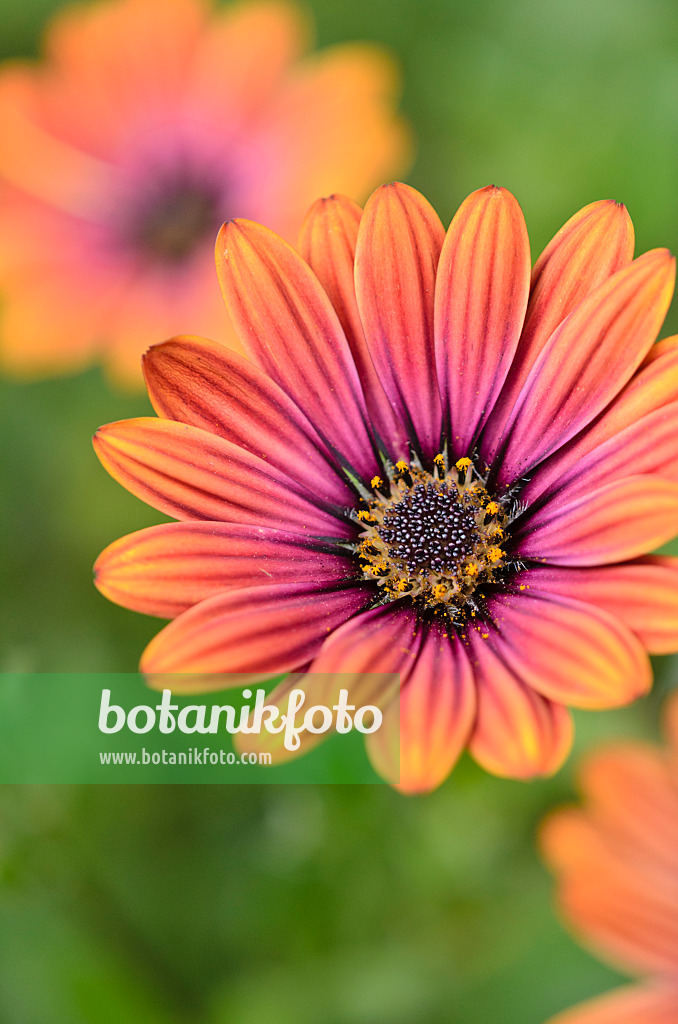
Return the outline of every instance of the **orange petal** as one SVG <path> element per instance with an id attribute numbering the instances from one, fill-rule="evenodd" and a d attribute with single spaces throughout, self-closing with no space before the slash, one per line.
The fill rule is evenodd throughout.
<path id="1" fill-rule="evenodd" d="M 150 643 L 143 654 L 140 667 L 141 671 L 155 677 L 154 686 L 158 686 L 158 676 L 177 673 L 216 674 L 244 673 L 263 680 L 298 668 L 315 658 L 326 636 L 369 603 L 371 592 L 356 587 L 325 592 L 311 583 L 291 584 L 276 584 L 239 590 L 214 596 L 193 607 L 165 627 Z M 212 687 L 218 689 L 228 684 L 217 676 Z M 186 680 L 186 687 L 191 688 L 190 674 Z M 171 688 L 179 692 L 175 683 Z"/>
<path id="2" fill-rule="evenodd" d="M 521 778 L 552 774 L 561 766 L 572 745 L 573 731 L 571 716 L 565 707 L 542 696 L 527 685 L 510 669 L 489 641 L 472 629 L 470 636 L 470 654 L 477 683 L 477 718 L 469 743 L 470 753 L 484 769 L 502 777 Z"/>
<path id="3" fill-rule="evenodd" d="M 355 259 L 356 293 L 360 314 L 372 359 L 380 380 L 397 415 L 405 426 L 412 440 L 430 458 L 440 450 L 441 416 L 435 363 L 433 326 L 435 276 L 444 234 L 439 218 L 424 197 L 408 186 L 397 183 L 379 188 L 367 203 L 360 225 Z"/>
<path id="4" fill-rule="evenodd" d="M 356 300 L 354 277 L 354 261 L 358 232 L 362 211 L 359 205 L 344 196 L 335 195 L 317 200 L 307 215 L 300 233 L 299 250 L 317 276 L 330 299 L 349 343 L 362 384 L 372 425 L 393 462 L 403 457 L 409 458 L 406 433 L 395 415 L 377 375 L 365 338 Z"/>
<path id="5" fill-rule="evenodd" d="M 584 602 L 530 586 L 530 590 L 493 599 L 487 604 L 496 628 L 490 630 L 491 647 L 522 681 L 553 701 L 577 707 L 606 708 L 625 705 L 648 691 L 652 681 L 649 660 L 638 639 L 613 615 Z"/>
<path id="6" fill-rule="evenodd" d="M 501 453 L 498 477 L 500 484 L 513 481 L 569 440 L 609 404 L 631 377 L 647 353 L 658 332 L 671 300 L 674 280 L 674 260 L 666 250 L 652 250 L 619 271 L 586 298 L 553 333 L 535 363 L 521 391 L 506 428 L 506 445 Z"/>
<path id="7" fill-rule="evenodd" d="M 548 567 L 531 569 L 524 577 L 535 583 L 543 579 L 544 588 L 566 596 L 575 597 L 599 607 L 618 618 L 637 635 L 645 648 L 652 654 L 670 653 L 678 650 L 678 558 L 648 556 L 637 560 L 609 566 L 590 568 Z"/>
<path id="8" fill-rule="evenodd" d="M 521 208 L 509 190 L 491 186 L 475 192 L 464 201 L 452 221 L 443 245 L 436 281 L 435 310 L 435 338 L 436 358 L 444 415 L 449 424 L 449 434 L 455 455 L 468 454 L 504 383 L 518 345 L 528 300 L 530 280 L 530 254 L 528 234 Z"/>
<path id="9" fill-rule="evenodd" d="M 228 310 L 244 344 L 264 371 L 273 378 L 311 420 L 325 442 L 347 459 L 363 478 L 370 478 L 378 469 L 365 423 L 367 415 L 359 378 L 343 331 L 329 300 L 312 271 L 293 248 L 268 229 L 248 221 L 238 220 L 224 225 L 218 237 L 216 249 L 217 271 Z"/>
<path id="10" fill-rule="evenodd" d="M 356 573 L 352 560 L 328 546 L 315 547 L 300 535 L 250 526 L 216 522 L 165 524 L 151 527 L 121 538 L 106 548 L 98 558 L 94 569 L 96 586 L 106 598 L 133 610 L 166 618 L 173 618 L 199 602 L 220 592 L 248 586 L 303 582 L 320 587 L 351 579 Z"/>
<path id="11" fill-rule="evenodd" d="M 634 558 L 662 545 L 675 535 L 678 524 L 678 483 L 651 476 L 631 476 L 610 483 L 571 501 L 552 499 L 538 512 L 527 517 L 524 527 L 516 533 L 516 546 L 522 556 L 551 563 L 575 566 L 598 565 Z"/>
<path id="12" fill-rule="evenodd" d="M 558 813 L 547 820 L 541 839 L 547 858 L 551 860 L 560 876 L 558 900 L 562 912 L 590 947 L 620 969 L 632 972 L 673 973 L 678 962 L 678 893 L 675 868 L 669 870 L 641 856 L 617 837 L 613 831 L 598 825 L 590 815 L 572 810 Z"/>
<path id="13" fill-rule="evenodd" d="M 251 362 L 214 342 L 189 336 L 174 339 L 151 348 L 143 358 L 143 369 L 151 401 L 158 415 L 205 429 L 251 452 L 280 469 L 312 492 L 335 504 L 352 505 L 355 498 L 316 432 L 303 414 L 277 385 Z"/>
<path id="14" fill-rule="evenodd" d="M 678 1018 L 678 985 L 667 982 L 658 982 L 640 985 L 626 986 L 610 993 L 578 1005 L 550 1019 L 546 1024 L 674 1024 Z"/>
<path id="15" fill-rule="evenodd" d="M 601 201 L 590 204 L 576 213 L 557 233 L 539 257 L 532 272 L 530 298 L 521 339 L 506 382 L 488 422 L 486 444 L 482 450 L 490 462 L 509 415 L 535 361 L 554 330 L 590 292 L 632 259 L 634 243 L 633 226 L 625 206 L 611 201 Z"/>
<path id="16" fill-rule="evenodd" d="M 404 679 L 399 698 L 391 702 L 384 712 L 382 728 L 367 737 L 367 750 L 376 769 L 386 780 L 397 780 L 396 789 L 409 794 L 428 792 L 438 787 L 448 776 L 467 742 L 474 723 L 476 710 L 476 689 L 473 671 L 460 641 L 443 633 L 442 629 L 434 625 L 426 633 L 414 663 Z"/>
<path id="17" fill-rule="evenodd" d="M 310 494 L 279 470 L 234 444 L 193 426 L 151 418 L 139 418 L 106 425 L 98 430 L 94 438 L 95 450 L 106 470 L 131 492 L 159 510 L 178 519 L 202 519 L 257 524 L 309 535 L 346 537 L 351 531 L 346 522 L 320 509 Z"/>

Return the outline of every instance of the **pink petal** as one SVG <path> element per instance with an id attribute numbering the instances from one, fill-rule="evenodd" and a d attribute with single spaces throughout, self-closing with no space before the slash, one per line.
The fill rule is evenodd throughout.
<path id="1" fill-rule="evenodd" d="M 391 702 L 384 712 L 382 728 L 367 737 L 368 752 L 377 772 L 388 780 L 397 780 L 396 788 L 405 793 L 428 792 L 438 787 L 448 776 L 466 744 L 474 724 L 476 711 L 476 686 L 473 671 L 461 641 L 434 624 L 426 632 L 415 661 L 403 681 L 399 699 Z"/>
<path id="2" fill-rule="evenodd" d="M 150 417 L 105 425 L 94 436 L 95 450 L 106 470 L 126 488 L 160 511 L 181 520 L 200 519 L 226 521 L 285 529 L 308 536 L 349 537 L 353 531 L 348 522 L 326 510 L 302 487 L 279 470 L 234 444 L 193 426 Z"/>
<path id="3" fill-rule="evenodd" d="M 355 566 L 352 559 L 337 548 L 315 546 L 298 534 L 240 524 L 213 522 L 185 522 L 153 526 L 122 538 L 107 547 L 98 558 L 94 569 L 96 586 L 109 600 L 143 613 L 172 619 L 194 605 L 223 591 L 252 586 L 263 586 L 275 583 L 307 583 L 321 588 L 355 577 Z"/>
<path id="4" fill-rule="evenodd" d="M 550 1019 L 546 1024 L 675 1024 L 678 1019 L 678 985 L 668 981 L 625 986 L 576 1006 Z"/>
<path id="5" fill-rule="evenodd" d="M 523 591 L 505 594 L 494 598 L 487 604 L 495 627 L 490 630 L 491 646 L 494 652 L 521 681 L 553 701 L 575 707 L 606 708 L 626 705 L 648 691 L 652 681 L 649 660 L 639 640 L 614 616 L 591 604 L 550 591 L 538 581 Z"/>
<path id="6" fill-rule="evenodd" d="M 470 753 L 482 767 L 496 775 L 512 778 L 527 778 L 555 773 L 567 756 L 573 741 L 573 727 L 570 714 L 564 706 L 541 695 L 524 682 L 504 661 L 494 633 L 491 628 L 487 636 L 473 629 L 469 635 L 470 655 L 477 682 L 477 718 L 469 744 Z"/>
<path id="7" fill-rule="evenodd" d="M 436 282 L 435 309 L 435 347 L 442 404 L 454 453 L 459 456 L 468 454 L 503 385 L 518 345 L 527 306 L 530 281 L 530 258 L 529 241 L 522 211 L 512 194 L 504 189 L 491 186 L 475 192 L 465 200 L 452 221 L 442 249 Z"/>
<path id="8" fill-rule="evenodd" d="M 224 225 L 218 237 L 216 250 L 217 270 L 227 308 L 242 341 L 258 364 L 290 397 L 311 420 L 325 442 L 345 459 L 365 478 L 371 477 L 378 469 L 366 425 L 367 413 L 357 371 L 341 326 L 328 298 L 310 268 L 293 248 L 268 229 L 249 221 L 237 220 Z"/>
<path id="9" fill-rule="evenodd" d="M 354 270 L 355 252 L 362 210 L 359 205 L 344 196 L 335 195 L 318 200 L 311 208 L 302 227 L 299 240 L 299 250 L 314 272 L 328 295 L 337 314 L 347 339 L 360 377 L 371 422 L 383 448 L 387 451 L 392 461 L 409 457 L 407 435 L 400 421 L 395 414 L 377 374 L 368 348 L 359 314 L 355 291 Z"/>
<path id="10" fill-rule="evenodd" d="M 588 480 L 588 472 L 580 473 L 581 466 L 590 463 L 592 456 L 621 437 L 636 437 L 626 432 L 641 422 L 649 426 L 664 422 L 658 417 L 648 418 L 678 401 L 678 337 L 665 339 L 652 347 L 643 365 L 601 416 L 578 436 L 558 450 L 535 470 L 521 497 L 530 504 L 541 495 L 558 490 L 565 479 L 578 474 L 582 480 Z M 646 448 L 650 449 L 654 446 L 647 443 Z M 633 458 L 628 464 L 633 467 Z"/>
<path id="11" fill-rule="evenodd" d="M 607 484 L 592 492 L 566 502 L 567 495 L 550 500 L 539 512 L 525 515 L 525 524 L 515 535 L 515 545 L 521 556 L 556 564 L 577 566 L 598 565 L 625 560 L 644 554 L 665 543 L 675 535 L 678 522 L 678 483 L 651 476 L 631 476 Z"/>
<path id="12" fill-rule="evenodd" d="M 413 443 L 418 443 L 425 456 L 430 458 L 440 450 L 441 416 L 435 363 L 433 326 L 435 276 L 444 234 L 439 218 L 423 196 L 408 186 L 398 183 L 379 188 L 367 203 L 359 229 L 355 261 L 355 278 L 358 307 L 374 366 L 397 416 L 406 427 Z"/>
<path id="13" fill-rule="evenodd" d="M 539 257 L 532 272 L 530 298 L 523 330 L 515 357 L 500 396 L 489 418 L 482 447 L 483 455 L 492 462 L 498 443 L 516 400 L 539 354 L 556 328 L 589 293 L 632 259 L 634 243 L 633 227 L 625 207 L 612 201 L 601 201 L 590 204 L 576 213 L 558 232 Z"/>
<path id="14" fill-rule="evenodd" d="M 328 591 L 308 583 L 293 584 L 276 584 L 249 588 L 216 595 L 191 608 L 168 625 L 150 642 L 141 660 L 141 671 L 156 677 L 154 685 L 158 684 L 157 676 L 176 673 L 214 674 L 213 689 L 229 685 L 221 674 L 243 674 L 263 680 L 298 668 L 315 657 L 327 635 L 369 603 L 373 594 L 365 588 L 353 587 Z M 190 674 L 186 680 L 186 688 L 191 689 Z M 171 688 L 179 692 L 175 683 Z"/>
<path id="15" fill-rule="evenodd" d="M 163 417 L 200 427 L 244 448 L 275 466 L 325 500 L 340 505 L 354 504 L 354 496 L 314 428 L 286 394 L 253 363 L 220 344 L 195 337 L 180 337 L 153 347 L 144 355 L 143 366 L 150 399 L 157 413 Z"/>
<path id="16" fill-rule="evenodd" d="M 638 637 L 645 648 L 652 654 L 671 653 L 678 650 L 678 558 L 648 556 L 631 562 L 594 568 L 537 567 L 528 571 L 523 578 L 552 592 L 579 599 L 592 604 L 619 618 Z"/>
<path id="17" fill-rule="evenodd" d="M 655 250 L 645 254 L 616 273 L 584 300 L 556 330 L 540 353 L 523 387 L 506 428 L 506 443 L 500 455 L 497 476 L 500 485 L 512 482 L 573 437 L 609 404 L 631 377 L 647 353 L 658 332 L 669 305 L 673 290 L 674 260 L 666 250 Z"/>

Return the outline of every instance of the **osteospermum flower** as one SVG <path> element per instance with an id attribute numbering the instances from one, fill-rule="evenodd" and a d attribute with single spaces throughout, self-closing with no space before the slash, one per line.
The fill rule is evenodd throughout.
<path id="1" fill-rule="evenodd" d="M 113 543 L 97 561 L 97 585 L 106 596 L 133 609 L 175 619 L 151 643 L 141 661 L 145 673 L 252 673 L 263 678 L 288 670 L 401 673 L 400 701 L 386 709 L 384 727 L 369 739 L 370 755 L 382 771 L 392 764 L 394 736 L 400 735 L 400 788 L 431 789 L 446 776 L 464 746 L 491 772 L 520 778 L 556 770 L 569 750 L 573 731 L 567 705 L 599 709 L 623 704 L 646 692 L 652 680 L 647 653 L 678 647 L 677 563 L 643 555 L 672 536 L 678 520 L 678 338 L 652 346 L 671 299 L 675 264 L 666 250 L 650 251 L 632 262 L 632 226 L 623 206 L 597 202 L 575 215 L 549 244 L 532 271 L 523 214 L 510 192 L 490 186 L 465 200 L 446 233 L 428 201 L 404 184 L 379 188 L 364 209 L 339 196 L 315 203 L 301 232 L 300 254 L 265 227 L 240 220 L 225 225 L 217 242 L 217 266 L 225 301 L 251 361 L 197 337 L 176 338 L 147 352 L 145 376 L 158 417 L 111 423 L 96 434 L 95 447 L 106 469 L 133 493 L 182 522 L 154 527 Z"/>
<path id="2" fill-rule="evenodd" d="M 586 808 L 559 811 L 546 821 L 542 836 L 544 852 L 559 880 L 559 903 L 565 918 L 585 943 L 614 967 L 644 980 L 576 1007 L 552 1020 L 553 1024 L 674 1024 L 678 1021 L 678 693 L 666 707 L 670 747 L 664 750 L 641 742 L 620 742 L 595 752 L 582 767 L 581 778 Z"/>
<path id="3" fill-rule="evenodd" d="M 237 347 L 239 342 L 225 315 L 213 268 L 213 242 L 222 221 L 237 215 L 266 221 L 292 240 L 315 196 L 336 187 L 363 198 L 386 175 L 402 168 L 408 147 L 406 131 L 393 113 L 397 85 L 391 61 L 373 45 L 345 44 L 305 58 L 307 27 L 297 7 L 280 0 L 260 0 L 227 6 L 213 13 L 204 0 L 107 0 L 61 11 L 46 36 L 46 61 L 39 65 L 14 62 L 0 70 L 0 366 L 24 377 L 77 369 L 100 356 L 118 381 L 140 385 L 139 358 L 147 346 L 181 330 L 198 331 Z"/>

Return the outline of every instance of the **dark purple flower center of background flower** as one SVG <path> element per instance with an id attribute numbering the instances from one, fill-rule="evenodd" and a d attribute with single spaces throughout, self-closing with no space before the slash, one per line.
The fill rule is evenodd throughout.
<path id="1" fill-rule="evenodd" d="M 456 492 L 430 484 L 419 484 L 402 500 L 385 512 L 382 526 L 377 531 L 387 546 L 389 558 L 402 560 L 410 573 L 429 571 L 454 574 L 465 557 L 473 552 L 478 539 L 475 514 L 460 503 Z"/>
<path id="2" fill-rule="evenodd" d="M 139 210 L 131 229 L 131 241 L 136 249 L 152 259 L 169 264 L 177 264 L 186 260 L 205 239 L 215 235 L 223 218 L 220 213 L 221 202 L 218 190 L 204 183 L 179 179 L 171 183 L 165 182 L 150 190 L 143 208 Z"/>

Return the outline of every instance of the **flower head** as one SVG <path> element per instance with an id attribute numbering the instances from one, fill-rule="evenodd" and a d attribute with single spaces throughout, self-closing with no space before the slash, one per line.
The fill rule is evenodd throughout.
<path id="1" fill-rule="evenodd" d="M 678 513 L 678 338 L 652 346 L 671 299 L 675 265 L 664 249 L 632 259 L 632 227 L 623 206 L 596 202 L 573 217 L 550 243 L 531 273 L 528 238 L 521 210 L 510 192 L 492 186 L 468 197 L 445 232 L 431 206 L 414 190 L 398 183 L 377 190 L 363 210 L 342 196 L 316 202 L 306 219 L 297 252 L 267 228 L 242 220 L 224 225 L 217 244 L 217 267 L 226 303 L 251 361 L 198 337 L 181 337 L 151 349 L 144 359 L 149 394 L 159 416 L 102 427 L 94 442 L 105 468 L 129 490 L 182 522 L 152 528 L 113 543 L 97 563 L 97 584 L 106 596 L 138 611 L 175 618 L 150 644 L 141 662 L 145 672 L 248 672 L 264 678 L 284 671 L 401 673 L 400 707 L 386 708 L 384 727 L 370 738 L 370 755 L 384 772 L 399 745 L 401 789 L 431 789 L 445 777 L 465 745 L 487 770 L 517 778 L 555 771 L 570 748 L 572 729 L 567 705 L 600 709 L 623 704 L 646 692 L 652 679 L 646 651 L 678 648 L 677 561 L 643 556 L 674 534 Z"/>
<path id="2" fill-rule="evenodd" d="M 407 132 L 394 115 L 395 77 L 390 60 L 372 45 L 345 44 L 305 58 L 307 27 L 297 7 L 282 0 L 251 0 L 212 12 L 204 0 L 103 0 L 61 11 L 46 36 L 46 60 L 37 66 L 12 62 L 0 69 L 0 289 L 4 310 L 0 325 L 0 362 L 8 372 L 31 376 L 78 368 L 100 355 L 115 379 L 140 385 L 139 358 L 148 345 L 181 330 L 200 331 L 238 348 L 238 340 L 227 319 L 213 272 L 213 242 L 222 221 L 236 215 L 263 220 L 293 240 L 309 203 L 321 192 L 337 187 L 361 197 L 406 160 Z"/>
<path id="3" fill-rule="evenodd" d="M 672 1024 L 678 1017 L 678 695 L 674 695 L 666 707 L 670 746 L 664 750 L 641 742 L 622 742 L 596 752 L 585 762 L 580 776 L 587 805 L 582 809 L 559 810 L 546 821 L 542 834 L 543 850 L 559 881 L 559 902 L 563 915 L 587 944 L 615 967 L 645 980 L 577 1007 L 557 1017 L 558 1024 Z"/>

